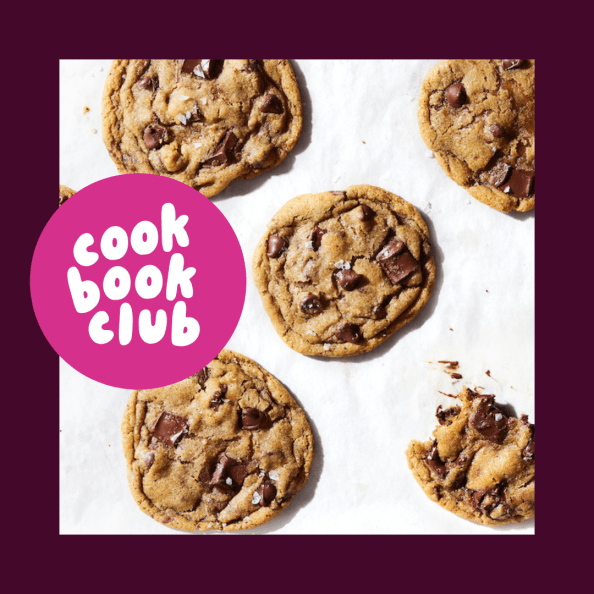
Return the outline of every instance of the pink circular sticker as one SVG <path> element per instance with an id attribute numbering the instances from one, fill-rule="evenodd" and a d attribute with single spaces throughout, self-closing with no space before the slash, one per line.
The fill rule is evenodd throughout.
<path id="1" fill-rule="evenodd" d="M 31 292 L 34 310 L 44 335 L 58 354 L 75 369 L 94 380 L 116 387 L 146 389 L 168 385 L 194 374 L 211 361 L 223 349 L 237 326 L 245 300 L 246 272 L 241 247 L 231 226 L 217 207 L 196 190 L 169 178 L 145 174 L 131 174 L 112 177 L 87 186 L 60 207 L 45 227 L 36 246 L 31 269 Z"/>

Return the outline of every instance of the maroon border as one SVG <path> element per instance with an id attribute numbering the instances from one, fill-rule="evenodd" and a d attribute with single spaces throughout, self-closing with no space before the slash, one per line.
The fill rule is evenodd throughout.
<path id="1" fill-rule="evenodd" d="M 36 581 L 47 583 L 59 574 L 61 586 L 96 589 L 105 578 L 119 591 L 127 581 L 154 588 L 161 579 L 176 587 L 203 588 L 216 584 L 223 588 L 257 587 L 322 589 L 328 586 L 370 589 L 380 582 L 389 589 L 412 588 L 418 591 L 474 589 L 519 591 L 521 585 L 552 569 L 547 560 L 554 555 L 557 567 L 575 544 L 564 524 L 562 536 L 560 523 L 576 515 L 570 503 L 578 494 L 567 494 L 549 484 L 544 472 L 539 484 L 539 533 L 528 542 L 517 536 L 501 541 L 471 541 L 463 536 L 283 536 L 280 545 L 236 538 L 176 541 L 174 546 L 142 536 L 71 537 L 58 535 L 58 358 L 41 333 L 33 313 L 29 293 L 29 268 L 36 240 L 55 209 L 55 202 L 35 195 L 54 196 L 58 169 L 58 58 L 140 52 L 152 41 L 145 36 L 152 25 L 160 29 L 158 12 L 131 28 L 130 38 L 120 16 L 109 10 L 101 23 L 102 10 L 93 10 L 86 21 L 69 28 L 67 17 L 58 32 L 37 13 L 38 32 L 28 31 L 36 46 L 51 56 L 28 61 L 15 60 L 20 73 L 5 78 L 14 108 L 14 144 L 4 141 L 5 150 L 17 146 L 6 175 L 10 191 L 6 195 L 11 215 L 3 229 L 10 244 L 5 252 L 10 284 L 7 290 L 15 289 L 15 313 L 8 316 L 7 350 L 10 358 L 6 398 L 4 412 L 18 419 L 11 442 L 4 441 L 9 457 L 10 479 L 4 484 L 10 505 L 4 509 L 8 525 L 18 531 L 17 547 L 29 564 L 24 583 Z M 532 13 L 523 16 L 519 7 L 488 6 L 483 17 L 474 7 L 469 21 L 461 6 L 442 5 L 434 14 L 430 6 L 419 7 L 425 15 L 412 15 L 410 9 L 398 6 L 383 14 L 379 6 L 365 12 L 362 6 L 342 6 L 355 17 L 352 26 L 342 26 L 334 14 L 322 20 L 319 12 L 299 6 L 288 35 L 281 12 L 272 15 L 276 6 L 255 4 L 234 22 L 241 22 L 235 41 L 223 43 L 226 52 L 250 50 L 252 55 L 287 54 L 303 58 L 325 56 L 329 58 L 397 56 L 403 58 L 494 53 L 511 48 L 513 54 L 539 56 L 539 121 L 552 112 L 559 114 L 559 94 L 554 92 L 555 70 L 563 61 L 545 57 L 558 42 L 534 25 Z M 556 322 L 560 297 L 545 281 L 552 262 L 539 259 L 540 287 L 537 311 L 538 346 L 537 373 L 544 394 L 566 394 L 564 375 L 544 372 L 564 367 L 558 344 L 570 344 Z M 204 23 L 216 24 L 221 15 L 209 15 L 200 7 L 183 6 L 155 45 L 165 54 L 173 47 L 195 47 L 197 33 L 202 46 L 221 47 L 221 27 L 207 40 Z M 547 459 L 568 465 L 567 456 L 552 451 L 565 429 L 553 420 L 559 413 L 559 407 L 539 407 L 539 425 L 555 427 L 556 436 L 548 444 L 545 430 L 542 451 Z M 541 147 L 539 187 L 562 198 L 568 194 L 566 183 L 554 178 L 558 169 L 555 155 L 548 156 Z M 547 204 L 540 209 L 538 241 L 557 232 L 557 216 Z M 546 130 L 560 141 L 564 123 Z M 251 31 L 247 45 L 241 43 L 244 31 Z M 449 28 L 440 13 L 449 12 Z M 514 18 L 510 24 L 505 13 L 509 8 Z M 540 147 L 553 141 L 543 136 Z"/>

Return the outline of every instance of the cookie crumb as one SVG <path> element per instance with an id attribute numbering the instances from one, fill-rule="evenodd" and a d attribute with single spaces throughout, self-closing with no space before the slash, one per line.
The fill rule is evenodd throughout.
<path id="1" fill-rule="evenodd" d="M 89 111 L 90 113 L 90 108 L 87 106 L 86 105 L 83 109 L 83 115 L 88 113 Z"/>
<path id="2" fill-rule="evenodd" d="M 92 128 L 91 131 L 91 133 L 95 134 L 97 133 L 97 129 L 96 128 Z"/>

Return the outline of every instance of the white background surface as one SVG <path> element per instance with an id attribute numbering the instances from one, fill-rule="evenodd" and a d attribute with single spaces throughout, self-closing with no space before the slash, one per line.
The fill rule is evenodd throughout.
<path id="1" fill-rule="evenodd" d="M 476 201 L 443 173 L 420 137 L 416 115 L 418 95 L 423 77 L 436 61 L 293 61 L 304 105 L 304 129 L 295 149 L 279 167 L 250 181 L 238 180 L 213 199 L 235 229 L 244 253 L 248 275 L 246 302 L 240 322 L 228 346 L 260 363 L 286 386 L 307 413 L 315 436 L 315 455 L 310 478 L 305 488 L 278 518 L 248 533 L 534 534 L 534 520 L 510 527 L 488 528 L 458 518 L 427 499 L 409 472 L 404 452 L 411 439 L 428 440 L 437 422 L 434 415 L 437 405 L 448 399 L 437 394 L 457 389 L 435 360 L 459 360 L 464 381 L 474 383 L 534 419 L 534 213 L 505 215 Z M 430 300 L 417 318 L 373 352 L 353 358 L 333 359 L 303 356 L 285 346 L 272 327 L 251 278 L 251 257 L 268 221 L 285 202 L 298 194 L 345 189 L 349 184 L 376 184 L 416 205 L 429 225 L 438 278 Z M 129 392 L 102 385 L 83 376 L 60 361 L 60 533 L 65 534 L 181 534 L 155 522 L 138 509 L 129 492 L 119 427 Z M 117 173 L 101 138 L 101 96 L 110 61 L 62 61 L 60 67 L 60 183 L 76 189 Z"/>

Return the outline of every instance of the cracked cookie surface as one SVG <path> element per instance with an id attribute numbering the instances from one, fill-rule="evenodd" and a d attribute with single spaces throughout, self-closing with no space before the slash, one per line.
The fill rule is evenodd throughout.
<path id="1" fill-rule="evenodd" d="M 505 408 L 494 402 L 494 396 L 479 394 L 465 386 L 459 396 L 461 406 L 454 406 L 445 410 L 439 407 L 436 415 L 440 424 L 433 433 L 435 439 L 425 442 L 412 441 L 406 452 L 409 466 L 415 478 L 427 496 L 447 510 L 469 520 L 489 525 L 499 525 L 526 520 L 534 516 L 535 474 L 534 449 L 534 425 L 529 423 L 526 415 L 521 415 L 520 419 L 507 415 Z"/>
<path id="2" fill-rule="evenodd" d="M 72 196 L 75 194 L 75 191 L 66 186 L 60 184 L 59 205 L 60 206 L 65 202 Z"/>
<path id="3" fill-rule="evenodd" d="M 104 142 L 120 173 L 149 173 L 167 176 L 192 186 L 208 197 L 218 194 L 234 179 L 249 179 L 271 169 L 283 161 L 296 143 L 302 129 L 302 109 L 297 81 L 288 60 L 115 60 L 107 77 L 103 97 L 102 117 Z"/>
<path id="4" fill-rule="evenodd" d="M 442 60 L 428 73 L 423 82 L 419 99 L 418 120 L 422 137 L 442 168 L 451 179 L 466 189 L 476 199 L 502 212 L 532 210 L 535 205 L 535 107 L 534 98 L 535 60 Z"/>
<path id="5" fill-rule="evenodd" d="M 223 350 L 216 359 L 192 377 L 167 387 L 132 392 L 122 422 L 123 445 L 127 463 L 129 485 L 135 501 L 146 514 L 169 527 L 186 530 L 238 530 L 256 527 L 278 515 L 307 481 L 313 456 L 313 435 L 304 413 L 280 382 L 249 358 L 229 350 Z"/>
<path id="6" fill-rule="evenodd" d="M 348 356 L 370 351 L 415 317 L 428 300 L 435 282 L 435 266 L 431 250 L 427 225 L 414 207 L 394 194 L 370 185 L 355 185 L 345 191 L 302 195 L 291 200 L 275 215 L 255 250 L 252 266 L 253 278 L 267 312 L 277 332 L 287 345 L 302 354 L 335 357 Z"/>

